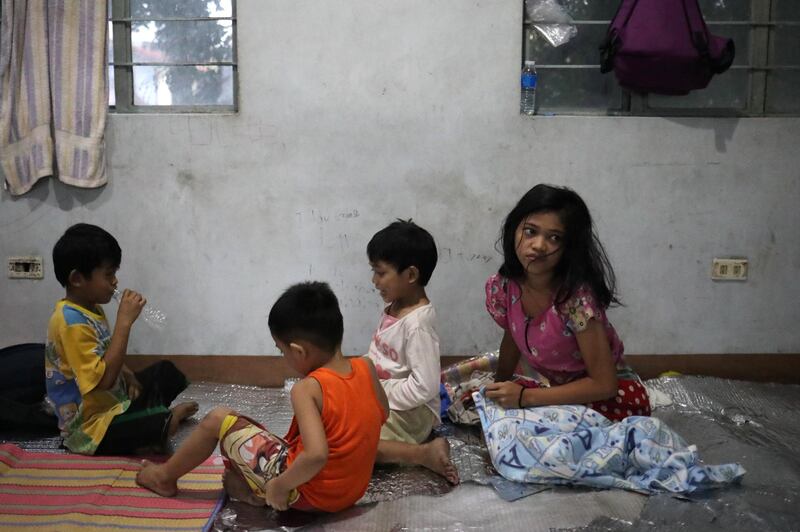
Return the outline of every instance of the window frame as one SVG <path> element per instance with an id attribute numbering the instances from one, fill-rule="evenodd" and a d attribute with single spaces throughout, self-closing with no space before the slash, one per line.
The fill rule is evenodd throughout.
<path id="1" fill-rule="evenodd" d="M 707 117 L 789 117 L 800 116 L 800 112 L 795 111 L 775 112 L 766 112 L 768 72 L 783 70 L 800 71 L 800 65 L 769 65 L 769 58 L 774 57 L 775 43 L 770 37 L 772 28 L 789 26 L 800 28 L 800 20 L 771 20 L 771 14 L 777 2 L 776 0 L 750 0 L 750 18 L 746 21 L 741 20 L 727 21 L 705 20 L 712 32 L 715 26 L 748 26 L 750 30 L 750 45 L 748 64 L 731 65 L 730 71 L 748 71 L 746 105 L 743 109 L 716 107 L 656 107 L 650 105 L 648 95 L 631 92 L 621 87 L 620 109 L 577 108 L 567 107 L 542 110 L 545 114 L 587 116 Z M 536 64 L 537 70 L 600 69 L 598 52 L 598 63 L 578 65 L 560 64 Z M 535 31 L 532 22 L 527 16 L 523 0 L 522 49 L 522 66 L 525 60 L 536 58 L 526 58 L 526 31 Z M 612 20 L 573 20 L 575 26 L 602 25 L 608 27 Z M 613 76 L 612 71 L 602 75 Z M 743 53 L 738 48 L 737 54 Z"/>
<path id="2" fill-rule="evenodd" d="M 109 111 L 122 114 L 151 113 L 165 113 L 228 114 L 238 112 L 238 66 L 237 9 L 236 0 L 231 0 L 231 17 L 165 17 L 154 19 L 135 18 L 131 16 L 131 0 L 110 0 L 111 11 L 108 15 L 108 20 L 113 26 L 113 62 L 108 62 L 107 67 L 114 67 L 114 77 L 115 105 L 109 105 Z M 201 63 L 171 62 L 134 62 L 132 46 L 132 22 L 149 20 L 172 21 L 197 21 L 230 20 L 232 29 L 232 60 Z M 202 66 L 228 66 L 232 67 L 233 103 L 229 105 L 134 105 L 133 70 L 135 66 Z"/>

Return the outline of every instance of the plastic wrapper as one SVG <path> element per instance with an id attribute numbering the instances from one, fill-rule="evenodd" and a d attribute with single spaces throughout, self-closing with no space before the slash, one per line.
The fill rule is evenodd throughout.
<path id="1" fill-rule="evenodd" d="M 472 398 L 472 392 L 476 391 L 487 384 L 493 382 L 494 374 L 496 370 L 498 357 L 497 353 L 491 352 L 468 359 L 450 366 L 442 370 L 442 385 L 448 398 L 447 417 L 455 423 L 470 425 L 476 425 L 480 423 Z"/>
<path id="2" fill-rule="evenodd" d="M 573 38 L 577 33 L 577 27 L 573 24 L 573 20 L 563 7 L 555 0 L 526 0 L 525 5 L 528 16 L 533 23 L 533 27 L 554 47 L 561 46 Z"/>
<path id="3" fill-rule="evenodd" d="M 446 367 L 442 371 L 442 387 L 444 391 L 447 406 L 444 414 L 454 423 L 466 425 L 479 425 L 480 421 L 472 397 L 472 393 L 493 382 L 498 362 L 499 352 L 495 351 L 482 354 Z M 531 368 L 529 371 L 533 376 L 513 375 L 512 380 L 527 387 L 550 387 L 548 379 Z"/>

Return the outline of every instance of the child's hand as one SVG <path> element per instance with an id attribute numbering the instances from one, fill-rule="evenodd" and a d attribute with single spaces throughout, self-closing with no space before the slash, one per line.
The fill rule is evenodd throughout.
<path id="1" fill-rule="evenodd" d="M 265 500 L 267 504 L 274 509 L 279 511 L 283 511 L 288 509 L 290 494 L 291 490 L 285 490 L 281 488 L 277 479 L 273 478 L 266 483 L 265 490 Z"/>
<path id="2" fill-rule="evenodd" d="M 508 381 L 487 384 L 485 388 L 486 392 L 486 397 L 490 399 L 500 406 L 507 408 L 519 408 L 520 404 L 521 391 L 524 389 L 521 385 Z"/>
<path id="3" fill-rule="evenodd" d="M 146 299 L 139 293 L 125 288 L 119 302 L 119 306 L 117 316 L 117 322 L 130 327 L 138 317 L 146 303 Z"/>
<path id="4" fill-rule="evenodd" d="M 126 390 L 130 400 L 133 401 L 137 399 L 141 393 L 142 389 L 142 385 L 138 380 L 133 372 L 124 365 L 122 371 L 127 390 Z"/>

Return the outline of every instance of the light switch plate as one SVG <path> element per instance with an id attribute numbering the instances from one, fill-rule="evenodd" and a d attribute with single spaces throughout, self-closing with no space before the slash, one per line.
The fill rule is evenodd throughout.
<path id="1" fill-rule="evenodd" d="M 723 281 L 746 281 L 748 273 L 748 260 L 744 258 L 714 258 L 712 262 L 712 270 L 711 279 Z"/>
<path id="2" fill-rule="evenodd" d="M 44 279 L 42 256 L 17 256 L 8 258 L 8 277 L 14 279 Z"/>

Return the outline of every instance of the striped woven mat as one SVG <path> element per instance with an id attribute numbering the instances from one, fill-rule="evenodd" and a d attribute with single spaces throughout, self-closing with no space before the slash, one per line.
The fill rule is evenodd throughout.
<path id="1" fill-rule="evenodd" d="M 65 454 L 27 452 L 14 444 L 1 444 L 0 449 L 0 528 L 20 530 L 141 531 L 151 530 L 168 531 L 203 530 L 209 528 L 224 499 L 221 481 L 223 466 L 220 456 L 214 456 L 178 481 L 179 493 L 177 497 L 161 497 L 135 484 L 135 476 L 141 459 L 130 457 L 100 457 Z"/>

